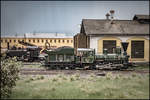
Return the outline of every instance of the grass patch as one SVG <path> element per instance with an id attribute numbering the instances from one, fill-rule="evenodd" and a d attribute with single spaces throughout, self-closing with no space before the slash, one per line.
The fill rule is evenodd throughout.
<path id="1" fill-rule="evenodd" d="M 105 77 L 100 76 L 96 76 L 92 74 L 85 78 L 80 78 L 80 74 L 70 75 L 72 76 L 63 75 L 59 75 L 47 77 L 43 76 L 34 76 L 20 77 L 20 80 L 17 81 L 17 84 L 15 88 L 13 88 L 13 91 L 10 98 L 17 99 L 66 99 L 117 99 L 123 99 L 121 98 L 128 99 L 148 99 L 149 97 L 149 76 L 146 74 L 142 75 L 133 73 L 133 74 L 129 76 L 117 75 L 112 75 L 112 73 L 108 73 Z"/>

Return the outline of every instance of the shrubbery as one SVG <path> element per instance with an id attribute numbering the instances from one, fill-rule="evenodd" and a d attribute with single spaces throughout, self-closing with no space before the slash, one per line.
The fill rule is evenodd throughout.
<path id="1" fill-rule="evenodd" d="M 18 60 L 14 57 L 14 58 L 5 59 L 1 59 L 1 67 L 0 71 L 1 77 L 1 98 L 5 98 L 10 96 L 12 88 L 16 85 L 15 83 L 18 78 L 19 80 L 19 74 L 18 76 L 20 65 L 21 67 L 21 63 L 16 61 Z"/>

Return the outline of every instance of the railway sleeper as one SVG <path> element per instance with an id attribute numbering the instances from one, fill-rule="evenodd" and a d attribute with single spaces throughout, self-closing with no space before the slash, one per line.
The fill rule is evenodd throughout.
<path id="1" fill-rule="evenodd" d="M 48 65 L 49 69 L 75 69 L 75 68 L 74 64 L 69 62 L 70 63 L 66 62 L 49 62 Z"/>

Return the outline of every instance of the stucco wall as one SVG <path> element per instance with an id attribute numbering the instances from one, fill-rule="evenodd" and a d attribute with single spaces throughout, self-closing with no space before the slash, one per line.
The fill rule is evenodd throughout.
<path id="1" fill-rule="evenodd" d="M 120 46 L 121 46 L 121 42 L 129 42 L 129 45 L 127 51 L 128 55 L 131 55 L 131 40 L 144 40 L 144 59 L 135 58 L 133 59 L 132 57 L 132 60 L 130 56 L 129 60 L 132 61 L 149 61 L 149 37 L 147 36 L 135 36 L 137 37 L 133 36 L 103 36 L 95 37 L 91 36 L 90 39 L 90 48 L 94 48 L 96 52 L 96 54 L 102 54 L 103 52 L 103 40 L 116 40 L 117 44 L 115 45 Z"/>
<path id="2" fill-rule="evenodd" d="M 10 47 L 13 47 L 11 46 L 16 45 L 18 47 L 24 47 L 24 46 L 18 43 L 18 40 L 22 41 L 23 40 L 29 43 L 39 46 L 44 47 L 45 45 L 46 40 L 48 40 L 48 42 L 49 42 L 51 46 L 61 47 L 62 46 L 69 46 L 73 47 L 73 38 L 47 38 L 49 39 L 45 38 L 25 38 L 27 39 L 21 38 L 2 38 L 1 40 L 4 42 L 1 42 L 1 47 L 3 48 L 7 48 L 7 43 L 5 41 L 6 39 L 9 43 Z M 16 42 L 13 41 L 16 40 Z M 32 41 L 35 40 L 35 42 Z M 38 39 L 39 41 L 40 42 L 37 41 Z M 69 41 L 69 42 L 66 41 L 70 40 Z M 28 41 L 31 40 L 30 42 Z M 11 43 L 10 41 L 11 39 Z M 43 43 L 42 41 L 43 39 Z M 52 43 L 51 41 L 52 39 Z M 55 41 L 56 39 L 56 43 Z M 59 41 L 60 39 L 60 43 Z M 64 43 L 63 41 L 64 39 Z"/>

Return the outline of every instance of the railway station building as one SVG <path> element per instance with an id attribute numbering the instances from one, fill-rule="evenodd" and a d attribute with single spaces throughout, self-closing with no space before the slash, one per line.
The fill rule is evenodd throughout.
<path id="1" fill-rule="evenodd" d="M 130 56 L 129 61 L 132 62 L 149 62 L 149 20 L 149 15 L 135 15 L 132 20 L 119 20 L 113 19 L 113 17 L 112 15 L 110 20 L 109 18 L 109 14 L 106 14 L 106 19 L 83 19 L 81 25 L 80 33 L 76 34 L 74 37 L 74 47 L 75 49 L 80 48 L 91 48 L 95 49 L 97 55 L 98 54 L 102 54 L 105 47 L 111 55 L 112 51 L 113 53 L 113 48 L 120 47 L 121 47 L 121 42 L 128 42 L 129 44 L 127 50 L 127 54 Z"/>
<path id="2" fill-rule="evenodd" d="M 10 48 L 14 46 L 22 48 L 22 47 L 25 48 L 25 46 L 21 44 L 19 44 L 19 41 L 23 41 L 29 43 L 43 48 L 45 47 L 45 43 L 48 42 L 50 44 L 51 48 L 57 48 L 63 46 L 68 46 L 73 47 L 73 36 L 68 36 L 64 34 L 60 33 L 27 33 L 22 36 L 16 36 L 18 35 L 12 36 L 2 36 L 1 39 L 1 48 L 4 49 L 2 48 L 6 49 L 7 47 L 8 42 L 10 46 Z"/>

